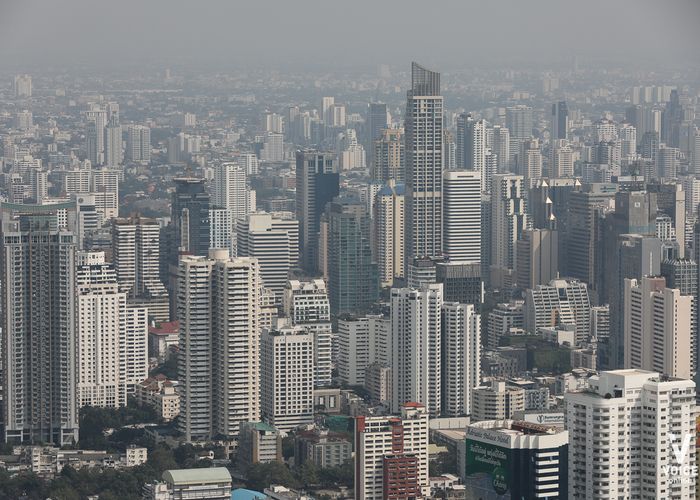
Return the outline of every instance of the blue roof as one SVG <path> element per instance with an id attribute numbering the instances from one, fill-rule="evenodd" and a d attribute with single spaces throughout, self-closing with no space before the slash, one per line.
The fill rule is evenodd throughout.
<path id="1" fill-rule="evenodd" d="M 404 184 L 395 184 L 393 192 L 400 196 L 405 194 L 406 189 Z M 390 195 L 392 194 L 392 190 L 390 186 L 386 185 L 380 189 L 377 194 L 381 196 Z"/>
<path id="2" fill-rule="evenodd" d="M 263 493 L 251 490 L 240 488 L 242 489 L 237 489 L 232 491 L 231 500 L 264 500 L 267 496 Z"/>

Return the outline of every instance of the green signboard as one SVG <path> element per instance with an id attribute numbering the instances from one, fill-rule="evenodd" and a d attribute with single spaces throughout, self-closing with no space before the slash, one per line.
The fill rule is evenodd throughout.
<path id="1" fill-rule="evenodd" d="M 500 498 L 507 498 L 510 482 L 509 472 L 511 468 L 511 450 L 496 445 L 470 439 L 466 439 L 466 475 L 470 484 L 479 489 L 488 488 Z"/>

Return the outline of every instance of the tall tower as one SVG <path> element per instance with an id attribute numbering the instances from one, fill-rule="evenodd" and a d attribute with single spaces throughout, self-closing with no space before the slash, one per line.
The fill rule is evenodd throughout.
<path id="1" fill-rule="evenodd" d="M 73 234 L 57 227 L 57 213 L 45 213 L 20 216 L 18 227 L 3 227 L 1 245 L 2 305 L 2 347 L 3 389 L 5 441 L 10 442 L 31 441 L 53 443 L 60 446 L 74 443 L 78 441 L 77 374 L 76 300 L 75 257 L 76 247 Z"/>
<path id="2" fill-rule="evenodd" d="M 318 266 L 318 235 L 320 228 L 320 219 L 328 203 L 339 194 L 339 170 L 337 158 L 333 153 L 314 151 L 297 151 L 296 156 L 296 212 L 299 223 L 300 249 L 302 267 L 307 270 L 316 270 Z"/>
<path id="3" fill-rule="evenodd" d="M 104 146 L 105 164 L 109 167 L 119 167 L 122 163 L 122 129 L 119 123 L 117 115 L 113 114 L 104 130 Z"/>
<path id="4" fill-rule="evenodd" d="M 491 243 L 491 285 L 496 288 L 510 286 L 514 280 L 514 272 L 517 261 L 517 241 L 526 227 L 528 218 L 525 207 L 524 176 L 508 174 L 498 174 L 494 176 L 491 203 L 492 238 Z"/>
<path id="5" fill-rule="evenodd" d="M 376 254 L 381 286 L 392 286 L 394 277 L 404 277 L 404 246 L 405 186 L 401 184 L 396 185 L 392 179 L 388 184 L 378 192 L 375 201 L 374 234 L 374 240 L 376 248 Z"/>
<path id="6" fill-rule="evenodd" d="M 209 219 L 210 198 L 205 188 L 205 179 L 182 177 L 174 179 L 176 189 L 173 194 L 171 219 L 176 233 L 175 238 L 178 244 L 175 250 L 175 259 L 170 259 L 173 264 L 177 261 L 177 250 L 194 255 L 206 256 L 209 248 Z"/>
<path id="7" fill-rule="evenodd" d="M 398 183 L 403 183 L 405 176 L 405 156 L 404 129 L 386 129 L 380 132 L 379 136 L 373 143 L 373 148 L 374 154 L 372 166 L 372 178 L 377 181 L 385 182 L 392 179 Z"/>
<path id="8" fill-rule="evenodd" d="M 552 105 L 551 120 L 551 138 L 553 141 L 563 139 L 568 139 L 569 124 L 568 119 L 568 109 L 566 101 L 561 101 Z"/>
<path id="9" fill-rule="evenodd" d="M 408 263 L 414 257 L 437 257 L 442 255 L 442 230 L 443 110 L 443 98 L 440 94 L 440 74 L 426 69 L 416 63 L 412 63 L 412 87 L 407 93 L 407 102 L 405 123 L 406 139 L 406 223 L 405 238 L 406 248 L 404 257 Z"/>
<path id="10" fill-rule="evenodd" d="M 150 162 L 151 156 L 151 141 L 150 136 L 151 131 L 149 127 L 141 125 L 129 125 L 127 128 L 127 136 L 126 157 L 128 160 L 142 162 L 146 163 Z"/>
<path id="11" fill-rule="evenodd" d="M 228 209 L 231 213 L 234 221 L 245 216 L 249 213 L 248 200 L 246 192 L 246 173 L 244 169 L 234 163 L 221 163 L 215 167 L 214 176 L 213 202 L 216 206 Z"/>
<path id="12" fill-rule="evenodd" d="M 481 262 L 481 173 L 477 171 L 455 171 L 445 170 L 443 178 L 443 196 L 444 208 L 443 241 L 444 251 L 451 261 L 462 261 Z"/>

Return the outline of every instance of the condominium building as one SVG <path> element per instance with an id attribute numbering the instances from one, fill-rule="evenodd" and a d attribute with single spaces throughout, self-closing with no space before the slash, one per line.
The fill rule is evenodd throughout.
<path id="1" fill-rule="evenodd" d="M 351 386 L 358 385 L 366 384 L 366 371 L 371 364 L 377 362 L 384 364 L 388 363 L 389 357 L 390 328 L 391 326 L 389 318 L 379 315 L 369 315 L 357 318 L 347 316 L 338 318 L 338 331 L 337 335 L 338 353 L 337 366 L 339 379 L 345 384 Z"/>
<path id="2" fill-rule="evenodd" d="M 514 301 L 509 303 L 500 303 L 489 313 L 488 324 L 488 335 L 486 344 L 489 349 L 496 349 L 500 344 L 500 337 L 511 335 L 511 332 L 524 329 L 524 301 Z"/>
<path id="3" fill-rule="evenodd" d="M 374 153 L 372 167 L 372 178 L 375 180 L 385 182 L 392 180 L 398 184 L 404 183 L 405 177 L 404 130 L 399 128 L 397 129 L 383 129 L 378 137 L 373 141 Z"/>
<path id="4" fill-rule="evenodd" d="M 625 367 L 656 371 L 666 376 L 690 379 L 694 374 L 696 341 L 694 337 L 694 305 L 695 297 L 682 294 L 680 290 L 668 288 L 664 277 L 645 277 L 640 280 L 625 278 L 623 302 L 624 311 L 623 322 Z"/>
<path id="5" fill-rule="evenodd" d="M 332 379 L 332 326 L 330 320 L 330 305 L 326 286 L 323 280 L 318 279 L 306 282 L 301 282 L 297 280 L 288 281 L 283 294 L 283 309 L 286 317 L 290 319 L 291 325 L 301 326 L 312 333 L 314 338 L 314 365 L 315 369 L 314 382 L 315 387 L 319 387 L 331 385 Z"/>
<path id="6" fill-rule="evenodd" d="M 481 326 L 480 315 L 476 313 L 474 305 L 449 302 L 442 305 L 442 348 L 443 352 L 442 367 L 442 415 L 461 416 L 470 414 L 472 405 L 472 388 L 480 386 L 481 368 Z"/>
<path id="7" fill-rule="evenodd" d="M 517 261 L 517 241 L 521 236 L 522 232 L 527 226 L 528 217 L 525 206 L 525 200 L 524 181 L 522 176 L 509 174 L 498 174 L 494 176 L 491 197 L 491 285 L 496 288 L 511 286 L 514 280 L 514 272 Z"/>
<path id="8" fill-rule="evenodd" d="M 586 341 L 590 334 L 590 301 L 586 284 L 573 280 L 556 279 L 551 281 L 546 285 L 539 285 L 525 291 L 524 323 L 527 331 L 534 334 L 538 333 L 540 328 L 552 327 L 561 324 L 575 326 L 576 330 L 575 339 L 577 343 Z"/>
<path id="9" fill-rule="evenodd" d="M 696 464 L 696 418 L 695 385 L 693 381 L 665 377 L 653 372 L 635 369 L 606 371 L 589 378 L 589 388 L 565 394 L 567 426 L 569 434 L 569 447 L 568 498 L 599 498 L 682 499 L 695 498 L 696 478 L 682 466 Z"/>
<path id="10" fill-rule="evenodd" d="M 131 161 L 149 163 L 151 158 L 151 131 L 149 127 L 141 125 L 128 125 L 127 130 L 126 159 Z"/>
<path id="11" fill-rule="evenodd" d="M 244 217 L 255 210 L 254 202 L 251 205 L 251 200 L 255 200 L 254 195 L 251 199 L 251 192 L 246 183 L 247 176 L 244 168 L 234 163 L 221 163 L 214 168 L 214 180 L 212 198 L 213 204 L 217 207 L 224 208 L 230 211 L 233 221 Z"/>
<path id="12" fill-rule="evenodd" d="M 261 343 L 261 412 L 264 420 L 282 432 L 286 433 L 293 430 L 299 426 L 313 423 L 314 349 L 314 341 L 312 333 L 299 326 L 284 326 L 277 329 L 263 331 Z"/>
<path id="13" fill-rule="evenodd" d="M 178 288 L 178 317 L 180 321 L 180 335 L 178 365 L 181 400 L 181 413 L 178 427 L 188 440 L 209 439 L 213 435 L 236 436 L 242 421 L 256 421 L 260 419 L 259 389 L 260 385 L 260 331 L 259 327 L 261 282 L 258 261 L 250 258 L 230 259 L 226 250 L 212 250 L 209 257 L 183 256 L 179 267 Z"/>
<path id="14" fill-rule="evenodd" d="M 366 500 L 382 500 L 392 498 L 421 498 L 430 496 L 430 487 L 428 469 L 428 439 L 429 435 L 428 412 L 422 404 L 408 402 L 402 405 L 399 416 L 361 416 L 355 418 L 355 498 Z"/>
<path id="15" fill-rule="evenodd" d="M 441 410 L 442 345 L 441 310 L 443 301 L 441 284 L 431 284 L 419 289 L 405 288 L 391 290 L 391 331 L 393 383 L 392 411 L 398 411 L 405 402 L 412 401 L 423 404 L 430 415 L 438 415 Z"/>
<path id="16" fill-rule="evenodd" d="M 401 184 L 395 184 L 393 180 L 389 180 L 387 185 L 378 191 L 375 200 L 373 227 L 374 245 L 381 287 L 393 286 L 394 277 L 404 277 L 404 228 L 405 206 L 405 186 Z"/>
<path id="17" fill-rule="evenodd" d="M 472 394 L 472 406 L 471 417 L 473 421 L 488 420 L 503 420 L 513 418 L 514 412 L 525 411 L 525 390 L 521 388 L 507 385 L 505 381 L 491 381 L 488 385 L 484 385 L 474 388 Z"/>

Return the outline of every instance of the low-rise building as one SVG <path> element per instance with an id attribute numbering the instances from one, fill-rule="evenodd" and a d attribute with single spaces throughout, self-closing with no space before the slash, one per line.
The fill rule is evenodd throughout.
<path id="1" fill-rule="evenodd" d="M 162 476 L 167 486 L 171 499 L 182 500 L 230 500 L 232 488 L 232 479 L 228 470 L 224 467 L 217 467 L 213 468 L 182 469 L 165 471 Z"/>
<path id="2" fill-rule="evenodd" d="M 161 323 L 157 326 L 150 326 L 148 330 L 148 346 L 149 356 L 163 360 L 167 358 L 173 346 L 177 347 L 179 338 L 179 321 L 173 321 L 171 322 L 165 322 Z"/>
<path id="3" fill-rule="evenodd" d="M 525 393 L 524 389 L 512 386 L 507 386 L 504 381 L 491 381 L 490 385 L 484 385 L 474 388 L 473 393 L 473 406 L 471 416 L 473 421 L 484 420 L 502 420 L 512 418 L 514 411 L 525 410 Z"/>
<path id="4" fill-rule="evenodd" d="M 176 382 L 168 380 L 164 375 L 160 374 L 153 377 L 150 377 L 135 386 L 135 397 L 139 405 L 144 405 L 153 408 L 164 421 L 168 422 L 174 419 L 180 412 L 180 397 L 175 388 Z"/>
<path id="5" fill-rule="evenodd" d="M 310 461 L 320 468 L 328 468 L 343 465 L 346 461 L 351 459 L 352 453 L 352 445 L 345 435 L 330 432 L 326 430 L 303 431 L 295 436 L 295 461 L 296 465 L 301 465 L 306 462 Z"/>
<path id="6" fill-rule="evenodd" d="M 246 466 L 258 463 L 264 463 L 283 460 L 282 453 L 282 438 L 279 431 L 270 425 L 263 422 L 242 422 L 240 426 L 239 436 L 238 461 L 240 464 Z"/>

